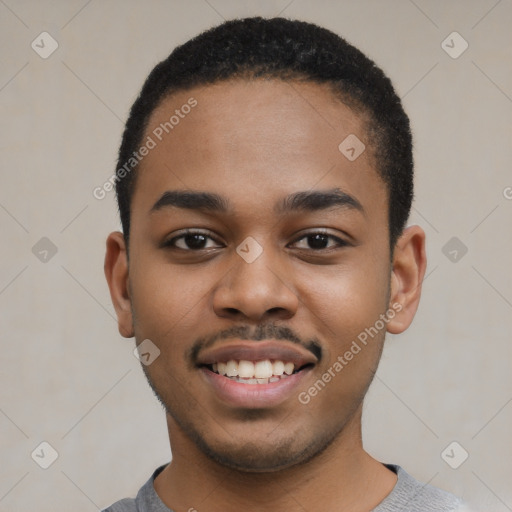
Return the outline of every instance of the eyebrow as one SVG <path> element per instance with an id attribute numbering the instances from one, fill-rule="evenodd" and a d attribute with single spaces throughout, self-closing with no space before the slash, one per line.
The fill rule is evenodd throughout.
<path id="1" fill-rule="evenodd" d="M 292 194 L 284 199 L 276 208 L 278 212 L 283 213 L 293 211 L 316 211 L 338 207 L 357 210 L 364 214 L 365 211 L 361 203 L 354 197 L 338 188 L 333 189 L 302 192 Z"/>
<path id="2" fill-rule="evenodd" d="M 158 211 L 166 207 L 173 207 L 194 210 L 203 210 L 213 212 L 226 212 L 229 208 L 229 202 L 218 194 L 208 192 L 186 191 L 174 190 L 176 191 L 166 191 L 151 208 L 151 212 Z"/>
<path id="3" fill-rule="evenodd" d="M 305 191 L 291 194 L 278 203 L 274 209 L 278 213 L 286 213 L 296 211 L 318 211 L 338 207 L 356 210 L 365 213 L 363 206 L 357 199 L 338 188 L 325 190 Z M 167 207 L 173 207 L 192 210 L 202 210 L 210 212 L 226 212 L 231 209 L 229 201 L 216 193 L 197 191 L 185 191 L 175 190 L 164 192 L 152 207 L 151 212 L 159 211 Z"/>

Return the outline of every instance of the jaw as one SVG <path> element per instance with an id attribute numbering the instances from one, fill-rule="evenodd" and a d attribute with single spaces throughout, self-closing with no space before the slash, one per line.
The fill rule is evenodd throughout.
<path id="1" fill-rule="evenodd" d="M 253 474 L 278 473 L 282 476 L 301 474 L 306 463 L 312 473 L 322 470 L 325 465 L 334 463 L 338 460 L 355 461 L 363 451 L 361 437 L 361 418 L 362 404 L 353 410 L 344 423 L 334 428 L 324 428 L 316 432 L 309 431 L 309 426 L 304 424 L 304 417 L 298 418 L 291 414 L 278 418 L 263 414 L 257 410 L 240 412 L 236 417 L 236 422 L 200 426 L 177 420 L 170 413 L 166 415 L 174 462 L 179 466 L 183 464 L 189 465 L 191 460 L 214 473 L 219 471 L 230 470 Z"/>

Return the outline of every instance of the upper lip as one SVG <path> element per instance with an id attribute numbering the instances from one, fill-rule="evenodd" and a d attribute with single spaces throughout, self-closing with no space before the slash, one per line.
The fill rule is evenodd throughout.
<path id="1" fill-rule="evenodd" d="M 240 361 L 241 360 L 255 361 L 270 360 L 280 360 L 284 362 L 292 362 L 296 369 L 300 368 L 308 364 L 316 364 L 318 360 L 315 355 L 308 350 L 296 344 L 285 341 L 263 340 L 265 341 L 244 341 L 231 342 L 219 346 L 206 349 L 200 352 L 197 358 L 197 365 L 208 365 L 219 362 L 226 362 L 230 360 Z"/>

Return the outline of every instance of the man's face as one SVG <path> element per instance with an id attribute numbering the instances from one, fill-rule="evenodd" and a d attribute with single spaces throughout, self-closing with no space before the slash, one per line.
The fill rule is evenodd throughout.
<path id="1" fill-rule="evenodd" d="M 193 96 L 198 104 L 158 142 L 141 163 L 132 204 L 128 278 L 135 335 L 138 343 L 148 339 L 158 347 L 161 355 L 145 368 L 149 381 L 169 413 L 171 428 L 178 429 L 195 442 L 204 453 L 226 465 L 248 471 L 273 470 L 306 461 L 323 450 L 360 413 L 362 400 L 378 364 L 385 331 L 381 329 L 340 369 L 332 367 L 365 329 L 372 327 L 389 306 L 390 269 L 387 192 L 377 173 L 362 119 L 333 96 L 325 86 L 309 83 L 287 83 L 279 80 L 231 81 L 178 93 L 166 99 L 152 115 L 146 137 Z M 337 148 L 351 133 L 368 146 L 353 162 Z M 304 393 L 330 370 L 331 380 L 306 400 Z M 295 373 L 283 378 L 281 360 L 289 373 L 292 362 Z M 222 376 L 216 372 L 228 371 L 249 377 Z M 263 379 L 249 384 L 246 378 Z"/>

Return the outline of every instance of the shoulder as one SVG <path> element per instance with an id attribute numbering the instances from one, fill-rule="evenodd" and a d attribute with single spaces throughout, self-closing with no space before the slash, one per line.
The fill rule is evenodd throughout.
<path id="1" fill-rule="evenodd" d="M 424 484 L 416 480 L 404 470 L 398 466 L 389 465 L 387 466 L 397 474 L 398 479 L 394 489 L 373 512 L 393 512 L 401 510 L 406 510 L 409 512 L 454 512 L 461 509 L 462 505 L 462 501 L 454 495 L 441 489 L 435 487 L 428 484 Z"/>
<path id="2" fill-rule="evenodd" d="M 136 501 L 133 499 L 128 498 L 118 501 L 106 509 L 101 512 L 139 512 L 137 508 Z"/>
<path id="3" fill-rule="evenodd" d="M 154 480 L 165 467 L 165 465 L 158 468 L 144 485 L 140 489 L 135 499 L 126 498 L 116 502 L 112 505 L 101 512 L 173 512 L 161 502 L 154 488 Z"/>

